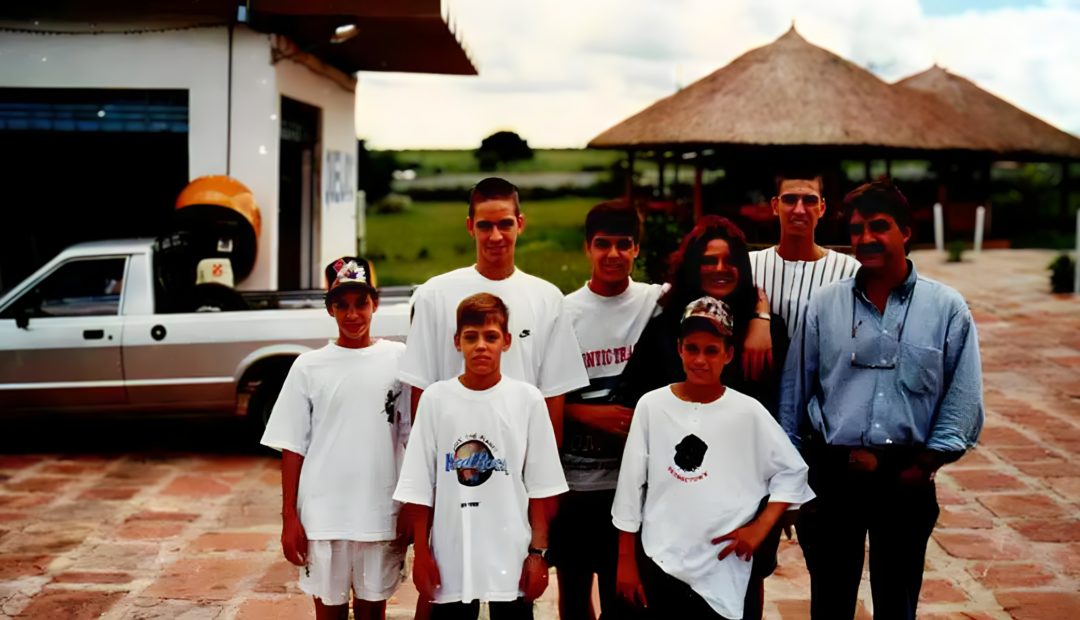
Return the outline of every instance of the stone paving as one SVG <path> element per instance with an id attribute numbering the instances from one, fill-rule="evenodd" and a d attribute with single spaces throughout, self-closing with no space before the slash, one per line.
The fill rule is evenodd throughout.
<path id="1" fill-rule="evenodd" d="M 21 618 L 248 619 L 313 617 L 310 600 L 296 590 L 294 569 L 281 558 L 278 541 L 280 497 L 277 459 L 260 455 L 145 451 L 140 439 L 96 454 L 82 436 L 49 443 L 57 427 L 46 424 L 25 434 L 30 447 L 8 436 L 0 456 L 0 616 Z M 1080 297 L 1049 295 L 1046 267 L 1053 253 L 1041 251 L 988 251 L 961 264 L 945 264 L 939 254 L 924 251 L 913 256 L 923 273 L 958 287 L 969 300 L 981 334 L 988 419 L 980 447 L 939 475 L 942 514 L 929 547 L 920 617 L 930 619 L 1054 619 L 1080 616 L 1080 466 L 1072 458 L 1080 449 Z M 767 618 L 808 618 L 808 580 L 796 542 L 783 542 L 780 569 L 767 583 Z M 410 618 L 416 591 L 404 584 L 389 605 L 390 618 Z M 553 586 L 539 602 L 537 618 L 555 618 Z M 858 618 L 870 618 L 869 590 L 864 582 Z"/>

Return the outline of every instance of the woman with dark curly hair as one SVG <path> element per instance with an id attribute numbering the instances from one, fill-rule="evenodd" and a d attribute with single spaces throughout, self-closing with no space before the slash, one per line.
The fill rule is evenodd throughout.
<path id="1" fill-rule="evenodd" d="M 735 353 L 733 360 L 723 371 L 722 384 L 760 401 L 775 418 L 778 408 L 780 376 L 789 343 L 786 326 L 780 316 L 769 313 L 768 298 L 755 287 L 744 234 L 733 222 L 721 216 L 709 215 L 702 218 L 684 238 L 669 262 L 669 289 L 660 301 L 663 310 L 652 319 L 643 332 L 621 377 L 615 400 L 632 409 L 642 395 L 657 388 L 686 380 L 677 347 L 683 311 L 690 302 L 705 295 L 724 301 L 734 314 L 733 338 Z M 744 607 L 744 620 L 763 617 L 763 580 L 775 570 L 777 550 L 781 531 L 778 527 L 762 542 L 754 556 L 754 565 Z M 744 355 L 755 324 L 764 323 L 770 340 L 772 364 L 761 372 L 751 372 L 751 356 Z"/>
<path id="2" fill-rule="evenodd" d="M 760 400 L 775 417 L 777 408 L 779 378 L 788 344 L 786 328 L 781 317 L 770 314 L 768 300 L 754 285 L 745 235 L 733 222 L 721 216 L 709 215 L 701 218 L 696 225 L 684 238 L 669 260 L 668 290 L 660 301 L 662 311 L 652 319 L 642 334 L 623 373 L 618 390 L 618 402 L 632 408 L 641 395 L 653 389 L 686 380 L 677 348 L 682 310 L 692 301 L 705 295 L 724 301 L 734 313 L 734 340 L 736 347 L 734 361 L 724 369 L 723 384 Z M 750 362 L 744 354 L 755 322 L 768 322 L 766 331 L 771 342 L 772 364 L 762 372 L 751 372 Z"/>

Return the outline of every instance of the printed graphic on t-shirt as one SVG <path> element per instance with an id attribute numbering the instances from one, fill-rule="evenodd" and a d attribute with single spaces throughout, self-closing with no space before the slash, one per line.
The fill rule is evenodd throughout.
<path id="1" fill-rule="evenodd" d="M 488 480 L 496 470 L 509 475 L 505 460 L 494 456 L 495 446 L 483 435 L 473 433 L 460 438 L 454 442 L 454 451 L 446 453 L 445 467 L 447 472 L 456 471 L 457 480 L 462 486 L 473 487 L 480 486 Z"/>
<path id="2" fill-rule="evenodd" d="M 384 411 L 387 416 L 387 422 L 391 424 L 395 423 L 397 401 L 402 392 L 400 384 L 394 384 L 396 385 L 387 391 L 384 402 Z"/>
<path id="3" fill-rule="evenodd" d="M 709 474 L 705 471 L 697 473 L 703 462 L 708 446 L 703 440 L 694 434 L 690 434 L 683 438 L 675 447 L 674 458 L 674 467 L 668 466 L 668 472 L 681 482 L 695 482 L 704 478 Z"/>
<path id="4" fill-rule="evenodd" d="M 633 351 L 633 344 L 628 344 L 616 347 L 582 352 L 582 358 L 587 370 L 592 375 L 592 369 L 610 366 L 616 366 L 615 370 L 621 371 L 621 369 L 630 358 Z"/>

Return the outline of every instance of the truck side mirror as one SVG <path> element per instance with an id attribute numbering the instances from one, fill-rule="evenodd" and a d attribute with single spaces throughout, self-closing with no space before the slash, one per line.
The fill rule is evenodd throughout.
<path id="1" fill-rule="evenodd" d="M 23 306 L 16 311 L 15 318 L 17 328 L 22 329 L 28 329 L 31 315 L 29 307 Z"/>

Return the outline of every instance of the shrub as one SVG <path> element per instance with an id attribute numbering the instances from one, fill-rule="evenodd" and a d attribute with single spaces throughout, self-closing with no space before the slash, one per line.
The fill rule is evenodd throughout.
<path id="1" fill-rule="evenodd" d="M 1067 254 L 1062 253 L 1053 261 L 1047 266 L 1051 273 L 1050 277 L 1051 289 L 1052 293 L 1066 293 L 1073 292 L 1076 264 Z"/>
<path id="2" fill-rule="evenodd" d="M 406 195 L 390 193 L 374 204 L 374 211 L 378 214 L 400 214 L 412 206 L 412 199 Z"/>
<path id="3" fill-rule="evenodd" d="M 947 262 L 962 262 L 963 258 L 963 254 L 966 249 L 966 244 L 960 240 L 953 240 L 947 244 L 946 248 L 947 252 Z"/>

